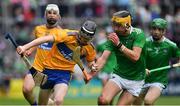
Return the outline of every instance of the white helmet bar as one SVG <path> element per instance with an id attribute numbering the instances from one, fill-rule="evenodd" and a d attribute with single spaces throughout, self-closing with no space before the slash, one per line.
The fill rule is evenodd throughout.
<path id="1" fill-rule="evenodd" d="M 89 31 L 83 27 L 82 27 L 84 31 L 85 31 L 91 34 L 94 34 L 94 32 Z"/>

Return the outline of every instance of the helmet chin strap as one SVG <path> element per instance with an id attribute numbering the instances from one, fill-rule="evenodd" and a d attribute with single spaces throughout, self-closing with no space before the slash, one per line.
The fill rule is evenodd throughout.
<path id="1" fill-rule="evenodd" d="M 80 38 L 79 37 L 81 36 L 77 35 L 76 38 L 77 38 L 77 42 L 79 46 L 84 46 L 88 44 L 86 42 L 86 44 L 81 42 Z"/>
<path id="2" fill-rule="evenodd" d="M 79 46 L 83 46 L 79 38 L 79 35 L 77 35 L 76 38 L 77 38 L 77 42 Z"/>

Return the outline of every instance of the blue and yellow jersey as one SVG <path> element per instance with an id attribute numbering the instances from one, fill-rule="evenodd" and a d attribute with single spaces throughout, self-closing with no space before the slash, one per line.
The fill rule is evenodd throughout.
<path id="1" fill-rule="evenodd" d="M 34 68 L 39 71 L 42 72 L 44 68 L 43 67 L 43 62 L 49 53 L 50 49 L 51 50 L 53 43 L 51 42 L 47 42 L 49 43 L 44 43 L 38 46 L 37 49 L 33 65 Z M 35 28 L 33 32 L 34 36 L 37 38 L 42 37 L 48 35 L 58 35 L 56 34 L 60 33 L 61 28 L 59 26 L 57 27 L 51 28 L 47 28 L 46 25 L 42 25 L 35 27 Z"/>
<path id="2" fill-rule="evenodd" d="M 78 45 L 77 39 L 76 36 L 78 33 L 78 31 L 74 30 L 61 30 L 60 34 L 54 36 L 55 41 L 53 46 L 47 59 L 43 63 L 45 67 L 45 68 L 50 69 L 66 70 L 71 72 L 75 71 L 73 70 L 76 63 L 72 60 L 72 56 L 73 52 Z M 92 44 L 87 44 L 89 45 L 83 46 L 81 48 L 81 57 L 85 57 L 88 63 L 94 60 L 96 55 L 96 54 L 95 50 Z"/>

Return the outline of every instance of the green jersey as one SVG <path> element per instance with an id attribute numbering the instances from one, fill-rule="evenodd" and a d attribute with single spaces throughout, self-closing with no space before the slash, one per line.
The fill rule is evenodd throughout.
<path id="1" fill-rule="evenodd" d="M 112 52 L 107 61 L 102 70 L 102 72 L 108 73 L 108 74 L 112 72 L 114 67 L 115 67 L 116 62 L 116 58 L 114 53 Z M 101 43 L 96 46 L 98 52 L 103 53 L 104 49 L 105 51 L 107 41 L 106 41 L 102 43 Z"/>
<path id="2" fill-rule="evenodd" d="M 153 37 L 150 37 L 146 39 L 146 41 L 144 49 L 146 60 L 146 68 L 150 70 L 153 69 L 169 65 L 169 62 L 172 57 L 180 57 L 180 51 L 175 43 L 174 43 L 168 39 L 164 37 L 164 39 L 160 42 L 154 42 L 152 38 Z M 167 78 L 168 70 L 160 70 L 162 71 L 153 72 L 145 78 L 145 83 L 148 83 L 159 82 L 165 85 L 167 85 L 168 77 Z"/>
<path id="3" fill-rule="evenodd" d="M 145 61 L 143 53 L 141 53 L 141 55 L 138 61 L 134 62 L 133 62 L 123 53 L 115 46 L 114 47 L 113 43 L 110 41 L 109 40 L 106 46 L 106 50 L 108 50 L 115 53 L 117 62 L 113 72 L 114 73 L 126 79 L 131 80 L 143 80 L 145 77 Z M 138 47 L 143 48 L 143 47 L 145 43 L 145 36 L 142 30 L 137 28 L 131 28 L 131 32 L 128 36 L 124 37 L 125 36 L 119 36 L 120 41 L 124 46 L 125 44 L 126 48 L 131 49 L 132 51 L 133 47 Z"/>

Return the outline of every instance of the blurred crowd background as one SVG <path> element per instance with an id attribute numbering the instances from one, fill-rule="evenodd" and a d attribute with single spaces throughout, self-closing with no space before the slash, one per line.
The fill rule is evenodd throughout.
<path id="1" fill-rule="evenodd" d="M 97 36 L 94 42 L 96 46 L 101 39 L 100 35 L 106 35 L 111 29 L 110 24 L 111 26 L 110 19 L 111 15 L 115 12 L 121 10 L 128 10 L 131 12 L 133 19 L 133 26 L 137 27 L 142 28 L 147 36 L 149 36 L 149 22 L 153 19 L 158 17 L 165 18 L 168 22 L 168 28 L 167 37 L 176 43 L 180 48 L 180 0 L 0 0 L 0 86 L 7 88 L 11 78 L 22 78 L 27 71 L 25 66 L 16 53 L 14 48 L 9 42 L 4 39 L 4 33 L 9 32 L 13 33 L 18 43 L 19 44 L 23 44 L 28 42 L 33 39 L 32 31 L 34 26 L 45 23 L 44 14 L 45 8 L 48 3 L 53 3 L 58 4 L 62 18 L 59 23 L 64 28 L 74 29 L 78 29 L 84 20 L 91 19 L 95 21 L 98 25 Z M 171 83 L 180 83 L 180 72 L 179 68 L 171 70 L 169 75 Z M 31 57 L 33 60 L 33 55 Z"/>

